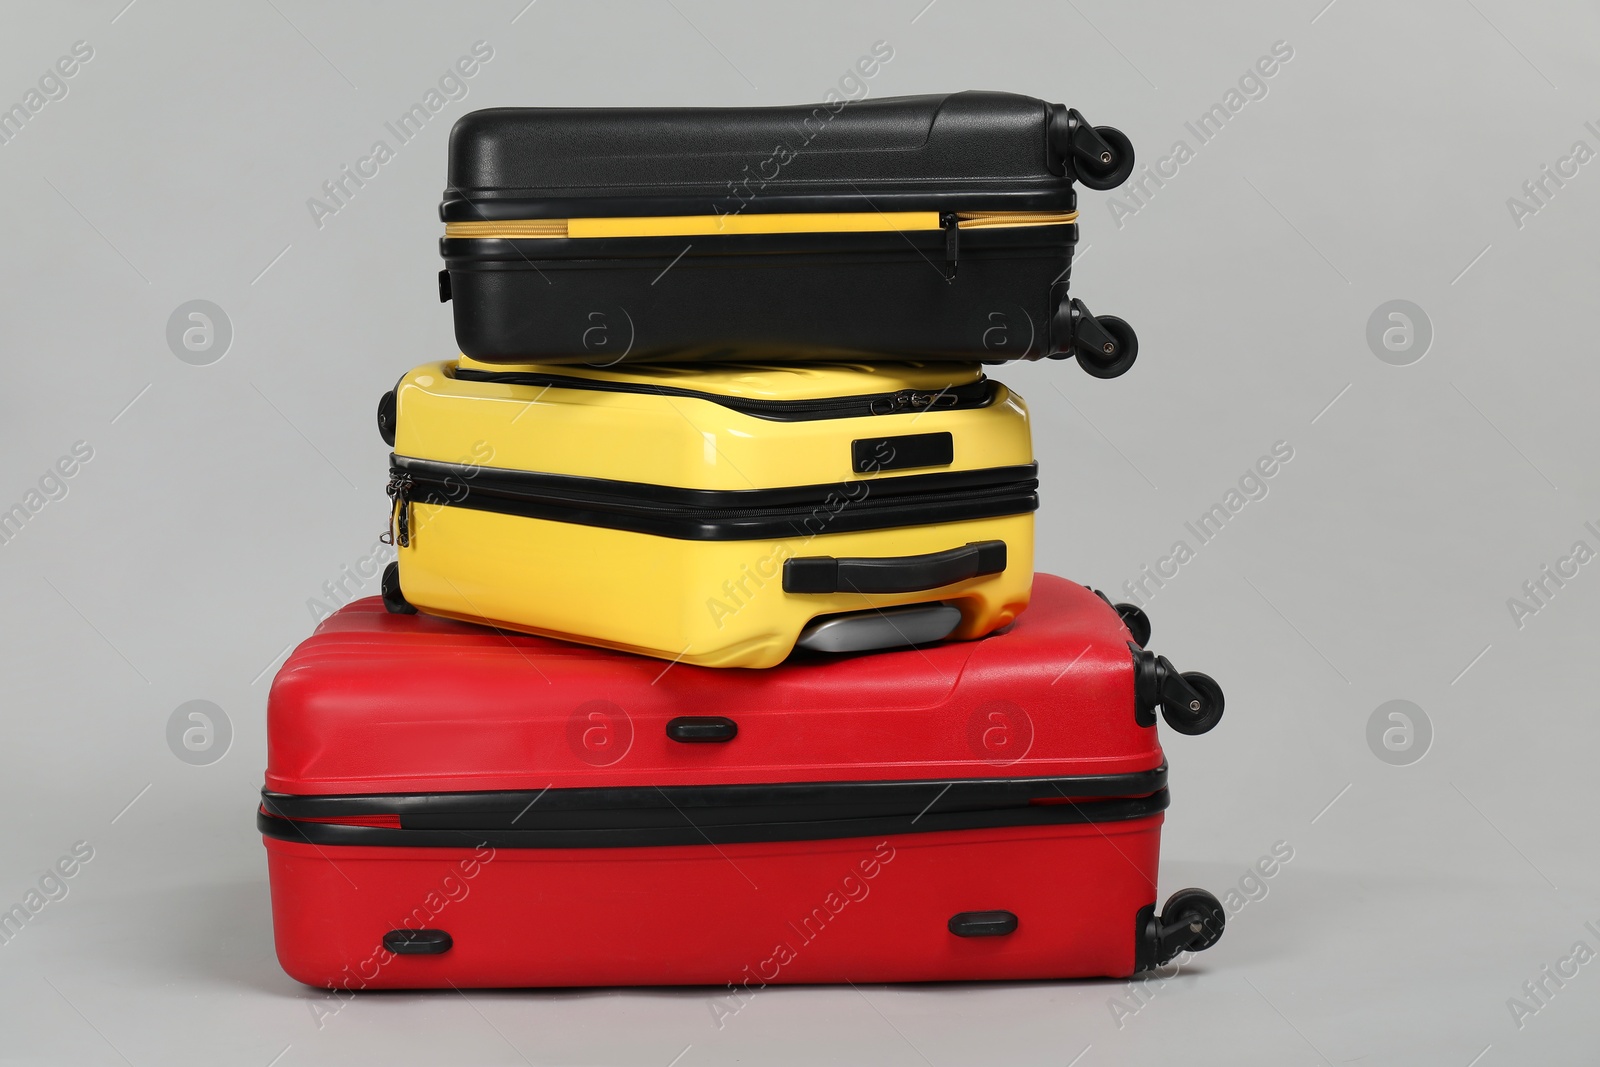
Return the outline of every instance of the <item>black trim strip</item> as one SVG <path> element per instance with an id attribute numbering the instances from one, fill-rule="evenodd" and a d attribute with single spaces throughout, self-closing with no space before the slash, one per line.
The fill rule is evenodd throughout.
<path id="1" fill-rule="evenodd" d="M 745 490 L 706 490 L 440 462 L 392 455 L 391 484 L 401 507 L 417 502 L 629 531 L 686 540 L 754 540 L 928 525 L 1032 513 L 1038 508 L 1036 464 L 858 480 L 832 484 Z"/>
<path id="2" fill-rule="evenodd" d="M 1109 798 L 1147 795 L 1166 788 L 1168 771 L 1165 763 L 1146 771 L 1111 774 L 1034 777 L 791 782 L 676 786 L 623 786 L 556 788 L 533 791 L 467 791 L 428 793 L 326 794 L 290 794 L 262 790 L 263 803 L 276 815 L 289 819 L 330 819 L 397 814 L 407 827 L 447 825 L 425 820 L 445 818 L 457 827 L 535 826 L 564 812 L 596 817 L 609 812 L 632 818 L 649 811 L 688 812 L 698 820 L 713 811 L 721 822 L 745 812 L 780 811 L 810 819 L 821 818 L 823 810 L 886 814 L 979 809 L 1023 805 L 1039 797 Z"/>
<path id="3" fill-rule="evenodd" d="M 758 196 L 756 213 L 907 211 L 1074 210 L 1077 196 L 1071 180 L 1053 176 L 1027 179 L 994 178 L 911 182 L 792 182 L 787 189 L 768 188 Z M 504 221 L 537 218 L 638 217 L 716 214 L 729 197 L 726 186 L 678 186 L 670 194 L 651 187 L 560 190 L 557 195 L 528 195 L 527 191 L 447 187 L 440 205 L 441 221 Z"/>
<path id="4" fill-rule="evenodd" d="M 998 394 L 999 384 L 986 378 L 937 390 L 905 390 L 836 397 L 789 400 L 761 400 L 731 396 L 663 384 L 609 380 L 540 372 L 494 372 L 456 366 L 451 374 L 456 380 L 524 386 L 649 395 L 703 400 L 765 420 L 784 422 L 816 421 L 920 412 L 978 409 L 992 405 Z"/>
<path id="5" fill-rule="evenodd" d="M 319 845 L 414 847 L 580 848 L 642 847 L 822 840 L 900 834 L 1013 827 L 1112 823 L 1147 817 L 1165 810 L 1170 800 L 1164 788 L 1147 796 L 1031 804 L 1001 808 L 752 823 L 746 822 L 714 823 L 693 820 L 688 812 L 680 812 L 676 825 L 644 826 L 582 826 L 534 829 L 504 828 L 471 829 L 465 828 L 412 829 L 298 821 L 276 817 L 258 809 L 257 828 L 264 836 Z"/>

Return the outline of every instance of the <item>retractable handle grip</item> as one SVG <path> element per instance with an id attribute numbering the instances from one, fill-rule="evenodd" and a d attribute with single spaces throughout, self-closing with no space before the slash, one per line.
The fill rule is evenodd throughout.
<path id="1" fill-rule="evenodd" d="M 1135 155 L 1131 141 L 1121 131 L 1109 126 L 1091 126 L 1078 109 L 1052 104 L 1048 124 L 1048 138 L 1054 162 L 1059 163 L 1067 177 L 1097 191 L 1109 190 L 1121 184 L 1134 171 Z"/>

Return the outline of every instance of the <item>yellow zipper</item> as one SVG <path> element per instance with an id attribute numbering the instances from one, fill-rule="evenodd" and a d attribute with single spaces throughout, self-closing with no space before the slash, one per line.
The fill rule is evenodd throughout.
<path id="1" fill-rule="evenodd" d="M 446 222 L 446 237 L 488 239 L 634 237 L 815 232 L 854 232 L 936 230 L 944 228 L 941 213 L 933 211 L 902 211 L 894 212 L 734 214 L 722 215 L 507 220 Z M 994 211 L 957 213 L 958 229 L 1067 225 L 1078 221 L 1078 211 Z"/>

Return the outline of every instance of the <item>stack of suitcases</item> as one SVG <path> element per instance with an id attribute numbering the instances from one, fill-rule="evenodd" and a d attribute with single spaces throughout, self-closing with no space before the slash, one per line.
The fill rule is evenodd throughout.
<path id="1" fill-rule="evenodd" d="M 1111 189 L 1134 167 L 1128 139 L 1061 106 L 1005 93 L 971 92 L 834 105 L 753 109 L 490 109 L 463 117 L 451 136 L 440 298 L 452 301 L 460 358 L 418 366 L 379 402 L 378 427 L 392 450 L 390 531 L 396 553 L 377 596 L 341 608 L 289 656 L 269 696 L 268 770 L 257 822 L 267 845 L 278 958 L 293 978 L 333 988 L 702 984 L 746 990 L 771 983 L 1126 976 L 1215 943 L 1225 915 L 1209 892 L 1183 889 L 1156 911 L 1157 860 L 1168 772 L 1155 725 L 1203 734 L 1224 711 L 1217 683 L 1145 650 L 1150 626 L 1141 610 L 1032 567 L 1038 480 L 1025 404 L 983 365 L 1069 356 L 1099 378 L 1125 373 L 1138 353 L 1132 329 L 1068 296 L 1078 185 Z"/>

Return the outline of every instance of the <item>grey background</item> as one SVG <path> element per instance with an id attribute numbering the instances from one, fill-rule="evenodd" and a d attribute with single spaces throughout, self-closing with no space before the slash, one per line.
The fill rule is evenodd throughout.
<path id="1" fill-rule="evenodd" d="M 704 0 L 406 5 L 118 0 L 5 6 L 0 103 L 16 101 L 78 39 L 95 55 L 1 153 L 6 359 L 0 506 L 16 503 L 80 439 L 94 456 L 0 553 L 3 594 L 0 903 L 9 908 L 78 840 L 95 856 L 0 954 L 0 1063 L 167 1064 L 860 1062 L 1509 1064 L 1593 1062 L 1600 962 L 1588 965 L 1519 1029 L 1506 1002 L 1600 923 L 1593 816 L 1600 563 L 1590 563 L 1519 630 L 1505 602 L 1599 522 L 1594 303 L 1600 162 L 1590 162 L 1519 228 L 1505 202 L 1600 122 L 1595 5 L 1477 0 L 1006 4 L 957 0 L 751 5 Z M 1078 296 L 1135 324 L 1143 352 L 1131 375 L 1105 383 L 1056 362 L 1000 370 L 1032 403 L 1044 484 L 1038 565 L 1113 590 L 1153 562 L 1276 441 L 1290 442 L 1295 458 L 1150 601 L 1157 649 L 1227 687 L 1227 719 L 1208 737 L 1167 737 L 1174 772 L 1161 895 L 1193 883 L 1222 894 L 1279 840 L 1295 855 L 1231 921 L 1226 937 L 1119 1026 L 1108 1004 L 1126 982 L 766 990 L 719 1030 L 708 990 L 365 995 L 317 1025 L 318 995 L 282 975 L 272 955 L 264 859 L 250 816 L 264 758 L 264 699 L 272 668 L 312 623 L 305 601 L 368 552 L 383 524 L 384 447 L 372 429 L 374 398 L 409 366 L 453 352 L 447 310 L 434 301 L 436 219 L 448 125 L 471 108 L 503 104 L 755 104 L 817 101 L 880 38 L 895 48 L 871 96 L 997 87 L 1064 101 L 1125 130 L 1152 163 L 1280 39 L 1294 58 L 1119 229 L 1103 193 L 1084 192 Z M 496 50 L 479 75 L 339 213 L 317 228 L 304 203 L 480 39 Z M 165 342 L 169 314 L 195 298 L 216 302 L 232 321 L 231 350 L 208 367 L 179 361 Z M 1432 722 L 1432 750 L 1408 767 L 1384 763 L 1367 746 L 1368 717 L 1395 698 L 1416 702 Z M 1394 298 L 1424 308 L 1435 334 L 1425 359 L 1392 367 L 1367 348 L 1368 316 Z M 167 746 L 168 717 L 190 700 L 214 701 L 232 721 L 232 748 L 209 766 L 180 760 Z"/>

